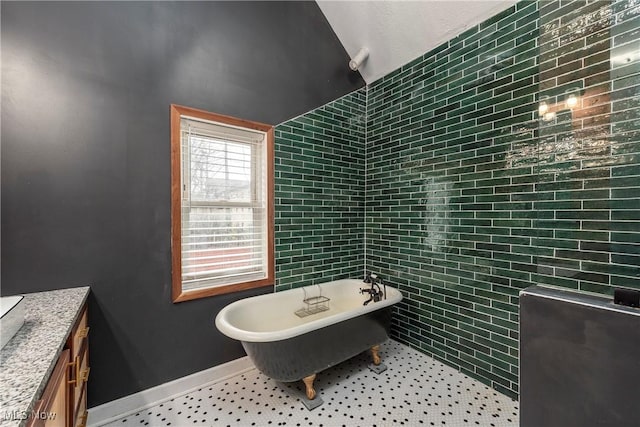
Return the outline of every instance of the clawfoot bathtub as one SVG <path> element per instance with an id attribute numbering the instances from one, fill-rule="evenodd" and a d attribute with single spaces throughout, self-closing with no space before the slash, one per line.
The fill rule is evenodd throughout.
<path id="1" fill-rule="evenodd" d="M 370 287 L 360 280 L 343 279 L 327 283 L 248 298 L 232 303 L 221 310 L 215 320 L 216 327 L 227 336 L 239 340 L 258 370 L 276 381 L 287 382 L 303 380 L 306 386 L 306 394 L 309 399 L 314 399 L 316 394 L 312 384 L 317 373 L 367 350 L 371 350 L 374 364 L 379 364 L 378 345 L 388 339 L 392 305 L 402 300 L 402 295 L 397 289 L 386 286 L 386 298 L 363 306 L 368 297 L 360 293 L 360 289 Z M 313 294 L 318 295 L 320 290 L 323 297 L 328 298 L 326 310 L 300 317 L 295 313 L 305 306 L 303 300 Z"/>

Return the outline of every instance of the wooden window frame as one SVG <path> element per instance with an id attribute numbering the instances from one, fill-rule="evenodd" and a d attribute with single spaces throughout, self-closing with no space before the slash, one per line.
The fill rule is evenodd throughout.
<path id="1" fill-rule="evenodd" d="M 209 112 L 193 108 L 172 104 L 171 109 L 171 243 L 172 265 L 172 301 L 175 303 L 267 286 L 273 286 L 275 274 L 274 242 L 274 126 Z M 218 286 L 202 289 L 184 291 L 182 287 L 181 222 L 181 160 L 181 116 L 188 116 L 201 119 L 264 132 L 266 136 L 266 167 L 267 245 L 267 276 L 263 279 Z"/>

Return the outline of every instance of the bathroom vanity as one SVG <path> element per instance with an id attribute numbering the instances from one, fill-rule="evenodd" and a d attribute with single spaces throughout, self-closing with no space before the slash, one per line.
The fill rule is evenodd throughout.
<path id="1" fill-rule="evenodd" d="M 89 365 L 87 297 L 89 293 L 89 287 L 80 287 L 24 295 L 25 317 L 22 326 L 0 351 L 0 426 L 36 426 L 57 427 L 84 426 L 86 422 L 87 383 L 90 370 Z"/>

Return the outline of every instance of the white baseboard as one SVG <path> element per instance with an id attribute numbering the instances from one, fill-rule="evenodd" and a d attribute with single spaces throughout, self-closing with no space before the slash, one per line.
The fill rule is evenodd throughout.
<path id="1" fill-rule="evenodd" d="M 115 420 L 179 396 L 207 385 L 214 384 L 255 368 L 249 358 L 247 356 L 216 366 L 148 389 L 92 408 L 88 410 L 89 415 L 87 425 L 91 427 L 96 427 L 106 424 Z"/>

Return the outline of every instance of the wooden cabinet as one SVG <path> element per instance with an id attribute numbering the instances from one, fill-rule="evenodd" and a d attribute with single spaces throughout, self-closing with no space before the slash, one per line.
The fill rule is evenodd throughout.
<path id="1" fill-rule="evenodd" d="M 70 364 L 71 377 L 69 381 L 69 409 L 71 417 L 69 425 L 73 427 L 85 427 L 87 419 L 87 411 L 86 402 L 87 384 L 90 372 L 89 357 L 88 336 L 89 332 L 87 307 L 85 306 L 82 311 L 79 319 L 74 327 L 68 340 L 67 345 L 70 350 L 71 363 Z"/>
<path id="2" fill-rule="evenodd" d="M 69 377 L 69 350 L 64 350 L 60 356 L 53 371 L 41 398 L 36 404 L 30 420 L 29 426 L 36 427 L 69 427 L 68 395 L 69 389 L 68 385 Z"/>
<path id="3" fill-rule="evenodd" d="M 59 358 L 46 386 L 41 398 L 35 405 L 28 424 L 29 427 L 85 427 L 87 420 L 87 384 L 90 372 L 89 361 L 88 335 L 89 331 L 87 305 L 81 310 L 81 314 L 66 342 L 65 348 Z"/>

